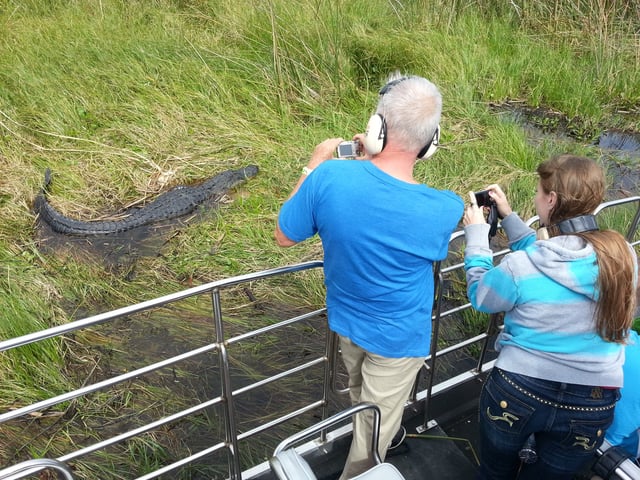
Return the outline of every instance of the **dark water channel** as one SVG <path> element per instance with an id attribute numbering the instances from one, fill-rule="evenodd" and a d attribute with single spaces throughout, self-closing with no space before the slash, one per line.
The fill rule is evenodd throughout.
<path id="1" fill-rule="evenodd" d="M 602 128 L 592 133 L 593 129 L 583 126 L 579 120 L 572 120 L 560 113 L 547 109 L 530 107 L 520 102 L 506 102 L 491 105 L 491 110 L 506 122 L 512 122 L 520 125 L 531 143 L 535 146 L 551 144 L 558 153 L 562 152 L 562 146 L 566 145 L 568 149 L 577 145 L 594 148 L 594 152 L 590 157 L 600 161 L 606 168 L 611 180 L 607 200 L 640 194 L 640 131 L 625 131 L 614 128 Z"/>
<path id="2" fill-rule="evenodd" d="M 618 192 L 622 196 L 631 196 L 640 194 L 640 134 L 615 131 L 605 131 L 600 136 L 598 140 L 597 145 L 603 152 L 607 156 L 606 160 L 609 167 L 609 172 L 613 177 L 613 189 Z"/>

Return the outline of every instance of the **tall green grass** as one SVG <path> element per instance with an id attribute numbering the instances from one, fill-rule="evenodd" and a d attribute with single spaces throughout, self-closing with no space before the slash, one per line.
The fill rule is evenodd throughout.
<path id="1" fill-rule="evenodd" d="M 293 186 L 314 145 L 328 136 L 350 137 L 364 128 L 386 76 L 394 70 L 426 76 L 439 85 L 444 97 L 443 144 L 433 161 L 418 164 L 418 178 L 436 187 L 452 189 L 461 195 L 497 181 L 505 186 L 516 210 L 531 216 L 536 164 L 554 152 L 570 149 L 598 157 L 587 141 L 605 126 L 638 130 L 640 97 L 639 12 L 635 2 L 619 0 L 534 1 L 282 0 L 108 0 L 96 1 L 6 0 L 0 2 L 0 205 L 0 336 L 10 337 L 179 289 L 186 285 L 322 256 L 317 238 L 293 249 L 279 249 L 271 239 L 277 211 Z M 260 166 L 260 175 L 234 191 L 232 202 L 221 204 L 218 215 L 183 228 L 170 238 L 159 257 L 138 259 L 135 278 L 86 260 L 40 252 L 31 205 L 48 166 L 55 173 L 50 200 L 63 212 L 81 218 L 96 218 L 180 183 L 200 180 L 226 169 L 253 163 Z M 44 349 L 0 356 L 1 407 L 4 411 L 20 399 L 39 398 L 38 375 L 53 378 L 50 389 L 62 390 L 67 382 L 64 368 L 69 358 L 62 345 L 50 342 Z M 576 121 L 584 131 L 585 145 L 532 145 L 518 125 L 498 119 L 488 105 L 510 99 L 557 111 Z M 320 281 L 300 287 L 299 301 L 322 296 Z"/>

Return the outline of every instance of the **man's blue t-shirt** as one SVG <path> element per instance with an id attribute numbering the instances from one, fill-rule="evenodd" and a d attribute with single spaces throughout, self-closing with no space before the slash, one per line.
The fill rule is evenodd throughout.
<path id="1" fill-rule="evenodd" d="M 295 195 L 283 205 L 278 220 L 281 231 L 291 240 L 298 242 L 319 233 L 324 249 L 324 265 L 329 325 L 333 331 L 350 339 L 365 350 L 386 357 L 420 357 L 428 355 L 431 332 L 431 317 L 434 289 L 432 263 L 446 258 L 450 236 L 460 219 L 464 208 L 462 200 L 452 192 L 436 190 L 425 185 L 406 183 L 383 172 L 369 161 L 329 160 L 317 167 L 304 181 Z"/>

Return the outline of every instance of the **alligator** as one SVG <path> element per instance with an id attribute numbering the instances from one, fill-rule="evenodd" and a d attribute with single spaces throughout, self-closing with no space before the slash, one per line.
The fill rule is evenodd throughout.
<path id="1" fill-rule="evenodd" d="M 192 212 L 205 201 L 219 197 L 240 183 L 258 174 L 258 166 L 250 165 L 243 168 L 225 171 L 199 184 L 191 186 L 179 185 L 161 194 L 145 206 L 128 211 L 126 217 L 117 220 L 101 221 L 85 221 L 73 219 L 58 212 L 49 202 L 47 198 L 48 189 L 51 182 L 51 170 L 47 168 L 45 174 L 44 185 L 34 201 L 34 209 L 38 216 L 48 224 L 56 232 L 69 235 L 85 236 L 120 233 L 138 227 L 183 216 Z"/>

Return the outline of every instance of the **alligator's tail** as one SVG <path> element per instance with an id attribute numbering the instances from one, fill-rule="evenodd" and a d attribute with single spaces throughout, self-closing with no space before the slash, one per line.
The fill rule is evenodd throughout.
<path id="1" fill-rule="evenodd" d="M 52 180 L 52 174 L 50 168 L 45 169 L 44 183 L 42 189 L 43 192 L 47 192 Z"/>
<path id="2" fill-rule="evenodd" d="M 52 180 L 52 175 L 51 171 L 48 167 L 45 172 L 44 183 L 40 191 L 34 201 L 34 210 L 40 220 L 44 221 L 55 231 L 60 233 L 76 235 L 84 235 L 106 233 L 112 233 L 114 229 L 110 222 L 85 222 L 72 219 L 66 217 L 54 209 L 48 201 L 47 196 L 48 190 Z"/>
<path id="3" fill-rule="evenodd" d="M 34 208 L 35 212 L 39 217 L 43 217 L 45 211 L 48 204 L 46 197 L 52 180 L 52 176 L 50 168 L 45 169 L 44 182 L 39 192 L 34 201 Z"/>

